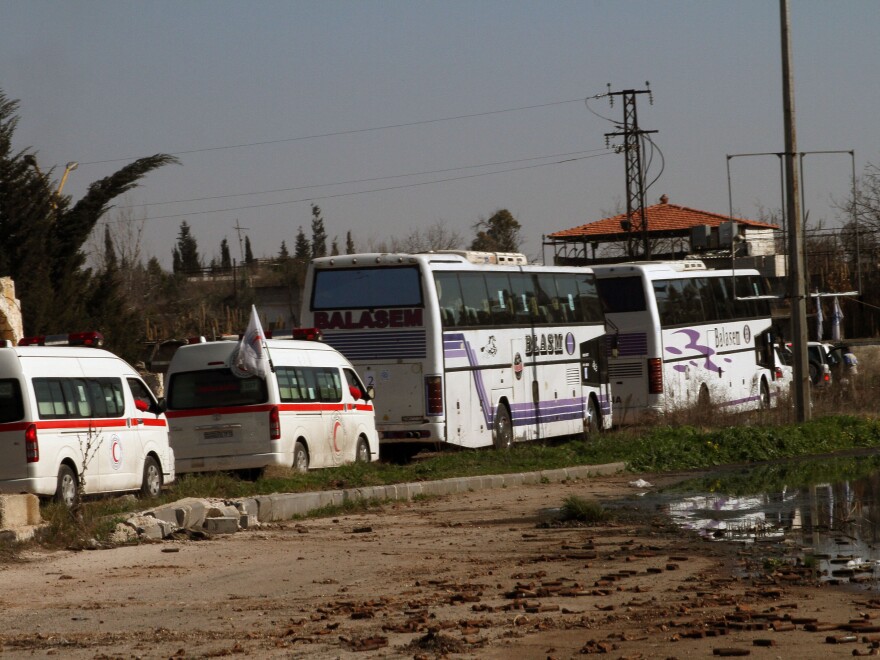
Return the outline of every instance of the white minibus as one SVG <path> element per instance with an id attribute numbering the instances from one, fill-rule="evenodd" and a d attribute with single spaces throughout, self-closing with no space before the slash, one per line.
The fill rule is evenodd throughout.
<path id="1" fill-rule="evenodd" d="M 330 346 L 317 341 L 273 339 L 264 342 L 272 366 L 267 378 L 254 375 L 244 377 L 234 366 L 240 342 L 224 340 L 181 346 L 173 356 L 167 374 L 167 403 L 171 442 L 175 452 L 177 472 L 234 471 L 249 478 L 257 478 L 265 467 L 273 465 L 292 467 L 300 471 L 310 468 L 337 466 L 347 462 L 378 460 L 379 450 L 371 397 L 348 361 Z"/>
<path id="2" fill-rule="evenodd" d="M 143 495 L 156 496 L 164 484 L 175 479 L 173 452 L 170 448 L 167 423 L 161 406 L 135 369 L 119 357 L 98 348 L 84 348 L 93 340 L 83 341 L 83 333 L 78 333 L 69 340 L 82 346 L 37 345 L 46 342 L 45 338 L 21 340 L 24 346 L 13 347 L 7 341 L 0 349 L 0 493 L 29 493 L 51 497 L 70 506 L 83 494 L 140 490 Z"/>

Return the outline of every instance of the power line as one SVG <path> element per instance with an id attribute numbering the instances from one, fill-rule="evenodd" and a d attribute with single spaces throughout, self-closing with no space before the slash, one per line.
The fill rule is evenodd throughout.
<path id="1" fill-rule="evenodd" d="M 309 197 L 278 202 L 257 204 L 185 213 L 172 214 L 157 216 L 151 216 L 145 219 L 154 220 L 176 218 L 233 211 L 248 210 L 258 208 L 262 208 L 344 197 L 416 187 L 475 178 L 492 175 L 576 162 L 605 155 L 613 155 L 612 150 L 607 152 L 574 158 L 570 158 L 550 163 L 544 163 L 489 172 L 445 178 L 432 181 L 412 183 L 360 191 L 333 194 L 317 197 Z"/>
<path id="2" fill-rule="evenodd" d="M 471 118 L 542 108 L 566 104 L 584 102 L 584 98 L 579 98 L 518 107 L 445 117 L 358 129 L 352 129 L 309 135 L 247 143 L 209 147 L 195 149 L 170 152 L 170 155 L 178 156 L 215 151 L 267 145 L 354 134 L 422 125 Z M 121 157 L 117 158 L 107 159 L 79 163 L 80 167 L 84 166 L 124 161 L 135 160 L 140 157 Z"/>
<path id="3" fill-rule="evenodd" d="M 602 148 L 582 151 L 554 154 L 502 161 L 410 173 L 333 182 L 251 192 L 237 193 L 196 198 L 149 203 L 116 207 L 121 208 L 136 208 L 183 203 L 187 203 L 246 196 L 259 195 L 335 186 L 362 183 L 367 183 L 391 179 L 419 176 L 486 167 L 496 166 L 552 158 L 568 157 L 599 152 L 608 153 L 607 149 Z"/>

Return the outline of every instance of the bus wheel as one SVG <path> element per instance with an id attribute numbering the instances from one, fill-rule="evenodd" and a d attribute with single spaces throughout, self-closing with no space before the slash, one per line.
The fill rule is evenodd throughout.
<path id="1" fill-rule="evenodd" d="M 159 495 L 162 487 L 162 473 L 158 461 L 152 456 L 147 456 L 144 463 L 142 484 L 140 490 L 142 497 L 155 497 Z"/>
<path id="2" fill-rule="evenodd" d="M 293 467 L 297 472 L 304 473 L 308 470 L 309 464 L 309 457 L 308 452 L 305 446 L 301 441 L 296 441 L 293 454 Z"/>
<path id="3" fill-rule="evenodd" d="M 76 475 L 73 468 L 63 463 L 60 467 L 57 479 L 57 488 L 54 497 L 54 502 L 63 503 L 69 508 L 73 506 L 77 498 L 78 492 L 78 483 Z"/>
<path id="4" fill-rule="evenodd" d="M 588 415 L 584 422 L 585 440 L 596 435 L 599 432 L 601 419 L 597 404 L 594 398 L 588 396 L 588 402 L 587 411 Z"/>
<path id="5" fill-rule="evenodd" d="M 493 438 L 493 443 L 496 449 L 509 449 L 513 443 L 513 434 L 511 416 L 505 404 L 500 404 L 496 413 Z"/>
<path id="6" fill-rule="evenodd" d="M 762 378 L 761 382 L 760 393 L 760 410 L 769 410 L 771 406 L 771 401 L 769 388 L 767 382 Z"/>
<path id="7" fill-rule="evenodd" d="M 355 461 L 358 462 L 369 462 L 371 454 L 367 440 L 362 435 L 358 440 L 356 448 Z"/>

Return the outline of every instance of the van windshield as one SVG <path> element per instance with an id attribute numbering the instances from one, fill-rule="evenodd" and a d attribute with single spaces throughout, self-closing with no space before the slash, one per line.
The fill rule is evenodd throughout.
<path id="1" fill-rule="evenodd" d="M 218 369 L 176 373 L 172 375 L 168 385 L 167 408 L 174 410 L 181 410 L 203 408 L 220 408 L 265 403 L 268 399 L 266 382 L 259 377 L 238 378 L 228 369 Z"/>

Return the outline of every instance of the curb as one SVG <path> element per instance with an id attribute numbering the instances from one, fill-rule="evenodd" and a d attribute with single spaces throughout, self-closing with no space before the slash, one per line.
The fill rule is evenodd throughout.
<path id="1" fill-rule="evenodd" d="M 257 507 L 257 520 L 262 523 L 283 521 L 318 509 L 351 501 L 372 500 L 389 501 L 410 500 L 419 495 L 434 496 L 543 483 L 554 483 L 590 477 L 616 474 L 625 470 L 625 463 L 617 462 L 602 465 L 580 466 L 535 472 L 455 478 L 434 481 L 416 482 L 370 487 L 301 493 L 276 494 L 252 497 Z"/>

